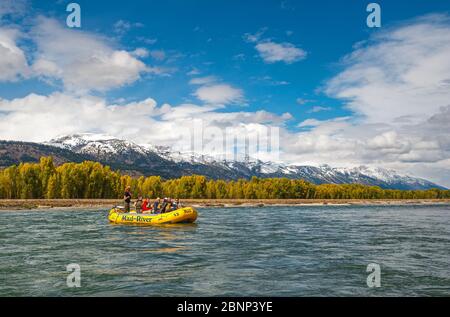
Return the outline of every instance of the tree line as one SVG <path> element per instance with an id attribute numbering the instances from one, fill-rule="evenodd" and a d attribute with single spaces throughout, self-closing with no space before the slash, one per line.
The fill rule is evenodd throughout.
<path id="1" fill-rule="evenodd" d="M 11 166 L 0 171 L 0 199 L 118 199 L 123 197 L 124 188 L 130 185 L 134 196 L 141 195 L 152 198 L 157 197 L 167 197 L 199 199 L 437 199 L 450 198 L 450 190 L 431 189 L 427 190 L 399 190 L 383 189 L 379 187 L 354 184 L 326 184 L 316 185 L 300 179 L 274 178 L 260 178 L 254 177 L 249 180 L 242 179 L 234 181 L 214 180 L 198 175 L 186 176 L 176 179 L 163 180 L 160 176 L 138 177 L 133 177 L 123 174 L 97 162 L 86 161 L 81 163 L 66 163 L 56 167 L 51 157 L 42 157 L 39 163 L 23 163 Z"/>

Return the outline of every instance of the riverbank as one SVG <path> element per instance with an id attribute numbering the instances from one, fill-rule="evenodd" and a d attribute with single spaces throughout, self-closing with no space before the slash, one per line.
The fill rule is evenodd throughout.
<path id="1" fill-rule="evenodd" d="M 227 207 L 260 207 L 267 206 L 322 205 L 431 205 L 438 204 L 443 205 L 450 204 L 450 199 L 419 199 L 397 200 L 375 199 L 371 200 L 353 199 L 252 199 L 186 199 L 181 201 L 185 205 L 190 205 L 196 207 L 216 207 L 220 208 Z M 5 199 L 0 201 L 0 210 L 25 210 L 40 209 L 63 208 L 67 207 L 74 208 L 110 208 L 116 205 L 121 205 L 121 201 L 116 199 L 45 199 L 13 200 Z"/>

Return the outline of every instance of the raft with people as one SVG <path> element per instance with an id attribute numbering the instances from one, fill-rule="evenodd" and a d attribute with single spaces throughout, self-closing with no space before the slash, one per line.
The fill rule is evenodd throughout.
<path id="1" fill-rule="evenodd" d="M 187 207 L 181 208 L 176 210 L 163 213 L 149 214 L 144 214 L 135 212 L 123 212 L 123 209 L 116 207 L 110 210 L 108 218 L 111 223 L 120 224 L 148 225 L 174 224 L 179 223 L 192 223 L 196 220 L 198 215 L 196 210 L 191 207 Z"/>
<path id="2" fill-rule="evenodd" d="M 192 223 L 196 220 L 198 215 L 196 210 L 191 207 L 183 207 L 178 198 L 174 200 L 168 196 L 161 201 L 159 197 L 152 203 L 149 198 L 144 199 L 140 194 L 134 204 L 135 210 L 131 211 L 131 202 L 132 196 L 131 191 L 131 187 L 127 185 L 124 195 L 124 207 L 117 206 L 110 210 L 108 217 L 109 221 L 113 223 L 120 224 L 151 225 L 187 223 Z"/>

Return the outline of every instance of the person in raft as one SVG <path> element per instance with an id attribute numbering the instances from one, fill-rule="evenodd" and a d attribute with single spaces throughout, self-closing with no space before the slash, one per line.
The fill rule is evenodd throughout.
<path id="1" fill-rule="evenodd" d="M 142 213 L 150 213 L 151 208 L 151 204 L 149 199 L 147 198 L 145 198 L 142 203 Z"/>
<path id="2" fill-rule="evenodd" d="M 132 198 L 131 191 L 131 187 L 129 186 L 127 186 L 125 190 L 124 197 L 125 212 L 129 213 L 130 212 L 131 196 Z"/>
<path id="3" fill-rule="evenodd" d="M 138 198 L 134 204 L 136 212 L 137 213 L 142 213 L 143 199 L 141 195 L 139 195 Z"/>
<path id="4" fill-rule="evenodd" d="M 158 197 L 153 204 L 153 212 L 154 214 L 158 213 L 159 209 L 159 207 L 161 199 Z"/>
<path id="5" fill-rule="evenodd" d="M 169 198 L 165 197 L 163 200 L 163 202 L 161 208 L 161 213 L 165 213 L 167 208 L 168 207 L 170 203 L 169 202 Z"/>
<path id="6" fill-rule="evenodd" d="M 174 211 L 178 209 L 182 208 L 182 206 L 179 199 L 177 199 L 172 203 L 172 207 L 171 210 Z"/>

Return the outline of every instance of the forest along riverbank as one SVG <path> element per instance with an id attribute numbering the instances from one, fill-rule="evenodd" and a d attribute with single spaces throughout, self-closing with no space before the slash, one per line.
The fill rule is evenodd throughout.
<path id="1" fill-rule="evenodd" d="M 450 199 L 410 199 L 406 200 L 386 199 L 375 199 L 371 200 L 361 199 L 183 199 L 182 204 L 197 207 L 215 207 L 219 208 L 226 207 L 262 207 L 268 205 L 288 206 L 295 205 L 430 205 L 428 204 L 450 205 Z M 0 210 L 26 210 L 70 207 L 71 208 L 110 208 L 116 205 L 121 205 L 123 201 L 116 199 L 29 199 L 25 200 L 13 199 L 2 199 L 0 202 Z"/>

